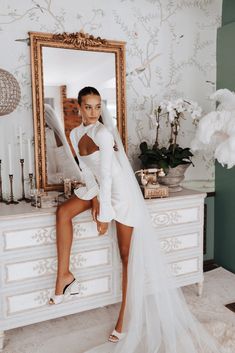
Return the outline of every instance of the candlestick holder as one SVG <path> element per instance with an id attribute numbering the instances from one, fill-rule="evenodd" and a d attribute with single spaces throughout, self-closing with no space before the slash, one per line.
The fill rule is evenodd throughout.
<path id="1" fill-rule="evenodd" d="M 33 173 L 29 173 L 29 177 L 30 189 L 31 191 L 33 188 Z"/>
<path id="2" fill-rule="evenodd" d="M 5 203 L 6 201 L 6 199 L 5 201 L 3 197 L 2 186 L 2 182 L 1 169 L 1 165 L 2 161 L 0 158 L 0 203 Z"/>
<path id="3" fill-rule="evenodd" d="M 18 204 L 19 202 L 14 200 L 13 191 L 13 174 L 9 174 L 10 188 L 10 200 L 5 203 L 8 204 Z"/>
<path id="4" fill-rule="evenodd" d="M 20 159 L 21 169 L 21 175 L 22 191 L 22 197 L 19 199 L 17 200 L 20 201 L 31 202 L 31 200 L 30 199 L 25 197 L 25 193 L 24 180 L 25 182 L 24 175 L 24 159 L 22 158 Z"/>

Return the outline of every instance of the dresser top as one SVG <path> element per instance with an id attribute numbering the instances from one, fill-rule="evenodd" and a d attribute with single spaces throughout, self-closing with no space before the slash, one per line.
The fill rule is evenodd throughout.
<path id="1" fill-rule="evenodd" d="M 55 207 L 46 209 L 32 207 L 30 203 L 20 202 L 20 203 L 16 205 L 12 204 L 8 205 L 4 204 L 0 204 L 0 219 L 10 218 L 8 217 L 17 218 L 27 216 L 35 216 L 50 215 L 55 213 L 56 209 Z"/>
<path id="2" fill-rule="evenodd" d="M 21 218 L 30 217 L 35 216 L 54 215 L 56 211 L 56 207 L 48 208 L 36 208 L 25 202 L 22 202 L 16 205 L 8 205 L 0 203 L 0 221 L 3 220 Z M 206 197 L 206 193 L 201 192 L 188 189 L 183 189 L 181 192 L 170 193 L 170 196 L 166 198 L 161 198 L 146 200 L 146 204 L 153 202 L 166 202 L 173 199 L 180 199 L 184 200 L 186 198 L 196 198 L 200 197 L 202 198 Z M 84 212 L 89 212 L 88 210 Z"/>

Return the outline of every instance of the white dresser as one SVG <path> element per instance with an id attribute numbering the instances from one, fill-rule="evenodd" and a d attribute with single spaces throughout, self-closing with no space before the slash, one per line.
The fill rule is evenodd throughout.
<path id="1" fill-rule="evenodd" d="M 119 254 L 116 239 L 114 235 L 114 226 L 112 222 L 107 236 L 97 236 L 96 224 L 92 220 L 90 210 L 74 218 L 74 239 L 71 258 L 71 270 L 82 284 L 80 294 L 59 306 L 47 306 L 48 298 L 53 292 L 57 265 L 56 260 L 55 233 L 55 209 L 36 209 L 24 203 L 18 205 L 8 206 L 0 205 L 0 351 L 3 346 L 4 331 L 9 329 L 58 317 L 118 302 L 121 298 L 121 268 Z M 184 190 L 165 199 L 146 200 L 152 219 L 153 224 L 156 228 L 156 237 L 160 237 L 162 250 L 166 253 L 171 272 L 176 276 L 178 285 L 182 286 L 195 283 L 199 283 L 199 295 L 202 290 L 203 276 L 203 218 L 204 198 L 206 194 L 189 190 Z"/>

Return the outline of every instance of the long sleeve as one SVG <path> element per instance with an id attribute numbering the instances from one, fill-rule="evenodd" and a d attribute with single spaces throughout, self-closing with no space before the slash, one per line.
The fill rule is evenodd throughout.
<path id="1" fill-rule="evenodd" d="M 111 202 L 112 180 L 112 168 L 114 153 L 115 153 L 113 148 L 114 144 L 113 136 L 106 128 L 102 127 L 97 133 L 95 137 L 95 143 L 99 146 L 100 154 L 100 187 L 99 193 L 100 211 L 99 216 L 97 217 L 100 222 L 108 222 L 115 218 L 115 212 L 112 206 Z"/>
<path id="2" fill-rule="evenodd" d="M 86 186 L 77 188 L 74 192 L 78 198 L 85 200 L 90 200 L 99 194 L 99 187 L 93 174 L 90 169 L 79 157 L 77 143 L 78 145 L 78 138 L 76 135 L 76 128 L 71 131 L 70 135 L 70 139 L 72 143 L 74 149 L 77 155 L 79 161 L 79 165 L 82 172 L 82 177 L 85 184 L 85 185 Z"/>

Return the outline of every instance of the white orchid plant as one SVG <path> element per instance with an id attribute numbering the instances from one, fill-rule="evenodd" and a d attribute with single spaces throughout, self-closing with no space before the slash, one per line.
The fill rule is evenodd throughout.
<path id="1" fill-rule="evenodd" d="M 144 167 L 148 167 L 154 165 L 164 169 L 167 173 L 169 167 L 173 168 L 180 164 L 191 164 L 192 162 L 191 158 L 193 155 L 189 148 L 181 148 L 177 143 L 177 138 L 180 127 L 180 120 L 185 119 L 185 115 L 191 115 L 193 124 L 197 125 L 202 112 L 201 107 L 195 102 L 179 98 L 172 101 L 163 100 L 154 110 L 151 116 L 156 121 L 156 138 L 153 147 L 150 149 L 145 141 L 140 144 L 141 155 L 139 157 L 141 160 Z M 160 121 L 163 116 L 167 118 L 167 122 L 169 123 L 171 128 L 169 142 L 169 146 L 159 148 L 159 139 Z"/>

